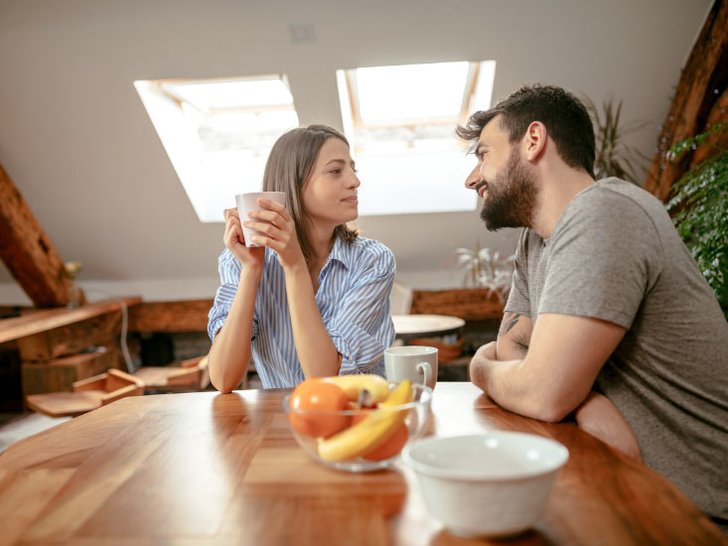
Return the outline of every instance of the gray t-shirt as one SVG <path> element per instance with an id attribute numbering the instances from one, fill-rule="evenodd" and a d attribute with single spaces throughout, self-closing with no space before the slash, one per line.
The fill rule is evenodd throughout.
<path id="1" fill-rule="evenodd" d="M 578 194 L 565 209 L 548 241 L 525 229 L 519 239 L 513 283 L 506 311 L 529 316 L 534 324 L 540 312 L 600 318 L 627 328 L 625 336 L 598 375 L 595 388 L 607 396 L 634 429 L 645 463 L 670 479 L 707 514 L 728 519 L 728 325 L 714 295 L 673 226 L 663 204 L 643 189 L 614 178 L 601 180 Z"/>

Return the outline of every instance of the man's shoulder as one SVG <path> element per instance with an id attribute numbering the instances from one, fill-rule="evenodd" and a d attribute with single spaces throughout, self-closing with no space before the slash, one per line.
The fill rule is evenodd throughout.
<path id="1" fill-rule="evenodd" d="M 571 231 L 571 227 L 585 233 L 592 231 L 596 235 L 605 233 L 640 230 L 651 237 L 658 233 L 664 234 L 673 229 L 671 221 L 663 203 L 647 191 L 631 183 L 614 178 L 609 178 L 598 181 L 574 197 L 558 221 L 555 232 Z"/>
<path id="2" fill-rule="evenodd" d="M 644 189 L 632 183 L 612 177 L 599 180 L 576 196 L 573 201 L 577 209 L 589 208 L 591 212 L 601 211 L 602 213 L 614 215 L 619 211 L 626 211 L 641 212 L 651 217 L 656 216 L 667 216 L 664 204 L 653 195 Z"/>

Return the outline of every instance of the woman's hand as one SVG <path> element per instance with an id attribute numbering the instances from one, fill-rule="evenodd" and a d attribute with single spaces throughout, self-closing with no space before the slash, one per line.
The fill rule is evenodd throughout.
<path id="1" fill-rule="evenodd" d="M 297 236 L 295 224 L 284 205 L 262 198 L 258 198 L 258 204 L 262 210 L 248 212 L 249 220 L 244 223 L 245 227 L 253 229 L 259 233 L 251 239 L 257 244 L 271 248 L 278 254 L 281 264 L 286 269 L 298 265 L 306 265 Z"/>
<path id="2" fill-rule="evenodd" d="M 236 208 L 231 208 L 224 211 L 225 219 L 225 223 L 224 244 L 243 265 L 262 270 L 264 263 L 264 247 L 252 247 L 250 248 L 246 246 L 238 212 Z"/>

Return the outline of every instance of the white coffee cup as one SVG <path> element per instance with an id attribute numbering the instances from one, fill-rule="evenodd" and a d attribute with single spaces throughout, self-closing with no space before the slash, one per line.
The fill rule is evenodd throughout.
<path id="1" fill-rule="evenodd" d="M 262 210 L 257 201 L 260 197 L 276 202 L 285 206 L 286 202 L 286 196 L 285 192 L 266 191 L 262 192 L 252 192 L 236 194 L 236 202 L 246 247 L 256 247 L 260 246 L 252 241 L 252 237 L 260 233 L 241 224 L 248 219 L 248 212 L 253 211 Z"/>
<path id="2" fill-rule="evenodd" d="M 420 383 L 434 389 L 437 380 L 438 370 L 438 349 L 434 347 L 422 346 L 398 346 L 386 349 L 384 353 L 385 375 L 389 382 L 399 382 L 404 379 L 408 379 L 414 383 Z"/>

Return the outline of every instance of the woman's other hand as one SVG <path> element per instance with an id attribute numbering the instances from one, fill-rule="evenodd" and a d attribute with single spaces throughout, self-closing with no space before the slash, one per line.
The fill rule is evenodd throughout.
<path id="1" fill-rule="evenodd" d="M 305 260 L 302 253 L 296 232 L 295 224 L 284 205 L 275 202 L 264 198 L 258 198 L 258 204 L 262 210 L 249 212 L 249 220 L 245 222 L 245 226 L 259 232 L 252 240 L 257 244 L 271 248 L 278 254 L 281 264 L 285 268 L 290 268 L 296 265 L 305 265 Z"/>
<path id="2" fill-rule="evenodd" d="M 245 241 L 238 212 L 236 208 L 231 208 L 224 211 L 225 223 L 224 244 L 243 265 L 262 269 L 264 261 L 264 247 L 246 247 Z"/>

